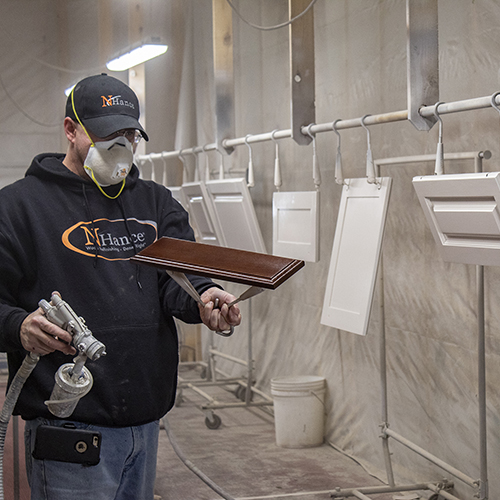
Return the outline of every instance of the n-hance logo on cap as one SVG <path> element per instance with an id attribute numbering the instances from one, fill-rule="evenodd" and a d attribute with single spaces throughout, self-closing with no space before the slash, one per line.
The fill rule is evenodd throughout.
<path id="1" fill-rule="evenodd" d="M 121 98 L 121 95 L 114 96 L 110 95 L 106 97 L 107 96 L 101 95 L 102 101 L 102 107 L 114 106 L 118 105 L 130 107 L 131 109 L 135 109 L 134 103 L 128 101 Z"/>

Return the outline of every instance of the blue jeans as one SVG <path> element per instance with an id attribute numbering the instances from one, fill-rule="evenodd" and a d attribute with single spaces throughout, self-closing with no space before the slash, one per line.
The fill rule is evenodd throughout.
<path id="1" fill-rule="evenodd" d="M 92 466 L 48 460 L 39 460 L 32 457 L 37 427 L 42 424 L 60 426 L 69 421 L 57 420 L 48 420 L 41 418 L 25 422 L 26 469 L 31 490 L 31 500 L 153 500 L 159 431 L 159 421 L 140 426 L 120 428 L 100 427 L 75 422 L 71 422 L 78 428 L 92 429 L 101 432 L 102 438 L 99 464 Z"/>

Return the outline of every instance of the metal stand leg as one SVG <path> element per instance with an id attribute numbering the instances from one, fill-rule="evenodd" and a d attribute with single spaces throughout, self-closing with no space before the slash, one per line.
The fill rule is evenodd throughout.
<path id="1" fill-rule="evenodd" d="M 379 315 L 380 321 L 380 370 L 381 384 L 382 406 L 382 422 L 381 426 L 382 430 L 388 427 L 388 406 L 387 383 L 386 339 L 385 320 L 384 286 L 383 269 L 383 256 L 381 256 L 378 274 Z M 381 436 L 382 438 L 383 451 L 387 478 L 387 482 L 390 486 L 394 486 L 394 479 L 388 439 L 388 436 L 383 433 Z"/>
<path id="2" fill-rule="evenodd" d="M 485 299 L 484 276 L 484 266 L 478 265 L 476 269 L 477 305 L 478 339 L 478 391 L 479 413 L 479 437 L 480 441 L 479 445 L 480 461 L 480 486 L 479 500 L 488 500 L 487 449 L 487 432 L 486 409 L 486 367 L 485 344 Z M 483 157 L 479 154 L 475 159 L 475 172 L 483 172 L 482 161 Z"/>
<path id="3" fill-rule="evenodd" d="M 439 496 L 448 500 L 460 500 L 448 491 L 453 487 L 453 483 L 446 481 L 439 483 L 428 483 L 418 488 L 414 487 L 418 485 L 395 486 L 388 440 L 391 437 L 413 451 L 459 479 L 476 491 L 474 496 L 482 500 L 488 500 L 487 453 L 486 393 L 485 346 L 484 278 L 484 266 L 476 266 L 477 317 L 478 331 L 478 389 L 479 411 L 479 429 L 480 479 L 473 479 L 390 429 L 388 419 L 387 376 L 385 315 L 384 297 L 383 256 L 381 256 L 378 277 L 379 310 L 380 318 L 380 368 L 382 403 L 382 430 L 381 434 L 388 486 L 393 491 L 430 490 Z M 366 493 L 374 493 L 381 490 L 376 487 L 372 488 L 337 489 L 331 496 L 337 498 L 354 496 L 366 500 Z M 473 155 L 476 172 L 482 172 L 482 160 L 485 155 L 481 152 Z M 392 163 L 404 163 L 407 158 L 398 158 Z M 413 161 L 427 161 L 426 157 L 419 158 L 409 158 Z M 378 178 L 380 175 L 380 162 L 376 165 Z"/>
<path id="4" fill-rule="evenodd" d="M 273 399 L 261 391 L 254 387 L 254 364 L 252 348 L 252 297 L 248 301 L 248 351 L 247 360 L 240 359 L 230 355 L 217 351 L 213 343 L 214 335 L 212 331 L 211 344 L 209 350 L 208 370 L 209 374 L 207 381 L 202 382 L 185 380 L 179 377 L 178 389 L 189 388 L 207 400 L 207 403 L 201 405 L 200 408 L 206 416 L 205 421 L 206 426 L 210 429 L 215 429 L 219 427 L 221 423 L 221 418 L 214 413 L 215 409 L 243 407 L 264 407 L 273 405 Z M 242 402 L 226 403 L 219 402 L 199 387 L 218 386 L 226 387 L 231 385 L 238 385 L 234 395 Z M 234 363 L 239 364 L 245 367 L 247 371 L 245 378 L 239 377 L 231 377 L 216 367 L 216 358 L 221 358 Z M 261 401 L 253 401 L 254 393 L 261 397 Z"/>

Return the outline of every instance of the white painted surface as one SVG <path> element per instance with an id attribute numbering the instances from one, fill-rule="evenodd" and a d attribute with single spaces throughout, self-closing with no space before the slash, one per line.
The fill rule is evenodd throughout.
<path id="1" fill-rule="evenodd" d="M 182 190 L 187 200 L 191 221 L 194 226 L 200 242 L 220 246 L 225 246 L 222 233 L 209 196 L 205 186 L 203 182 L 183 183 Z"/>
<path id="2" fill-rule="evenodd" d="M 432 176 L 421 176 L 413 178 L 413 184 L 440 254 L 444 261 L 471 264 L 500 266 L 500 172 L 484 173 Z"/>
<path id="3" fill-rule="evenodd" d="M 319 192 L 314 191 L 310 192 L 273 192 L 273 255 L 287 257 L 316 263 L 319 259 Z"/>
<path id="4" fill-rule="evenodd" d="M 252 200 L 245 179 L 241 178 L 239 179 L 228 179 L 209 181 L 206 182 L 207 193 L 210 197 L 219 226 L 221 229 L 226 246 L 237 249 L 257 252 L 266 254 L 266 250 L 261 231 L 255 212 Z"/>
<path id="5" fill-rule="evenodd" d="M 183 207 L 183 208 L 189 212 L 189 204 L 186 197 L 185 193 L 183 191 L 181 186 L 178 186 L 174 187 L 168 187 L 168 188 L 171 192 L 174 199 L 180 203 Z"/>
<path id="6" fill-rule="evenodd" d="M 381 185 L 369 184 L 365 178 L 348 179 L 343 189 L 329 270 L 321 320 L 322 324 L 361 335 L 366 335 L 370 313 L 385 224 L 391 184 L 391 178 L 381 178 Z"/>

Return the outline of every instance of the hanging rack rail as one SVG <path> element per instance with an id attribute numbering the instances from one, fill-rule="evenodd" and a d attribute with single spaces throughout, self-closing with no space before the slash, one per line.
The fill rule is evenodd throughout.
<path id="1" fill-rule="evenodd" d="M 408 110 L 397 111 L 343 120 L 337 120 L 334 127 L 338 130 L 353 128 L 372 125 L 402 121 L 406 121 L 408 117 Z M 482 109 L 492 107 L 492 96 L 478 97 L 459 101 L 439 103 L 439 115 Z M 284 129 L 271 132 L 230 139 L 222 140 L 222 147 L 227 148 L 254 143 L 270 141 L 274 139 L 292 138 L 292 129 Z M 200 153 L 210 151 L 218 151 L 217 143 L 212 143 L 202 146 L 198 146 L 172 151 L 139 155 L 136 158 L 138 162 L 152 161 L 161 159 L 176 158 L 183 155 Z M 332 122 L 320 124 L 312 124 L 302 127 L 301 132 L 305 135 L 333 131 Z M 422 106 L 419 111 L 420 115 L 426 118 L 434 116 L 436 104 L 426 106 Z M 500 95 L 496 95 L 493 100 L 500 106 Z"/>

